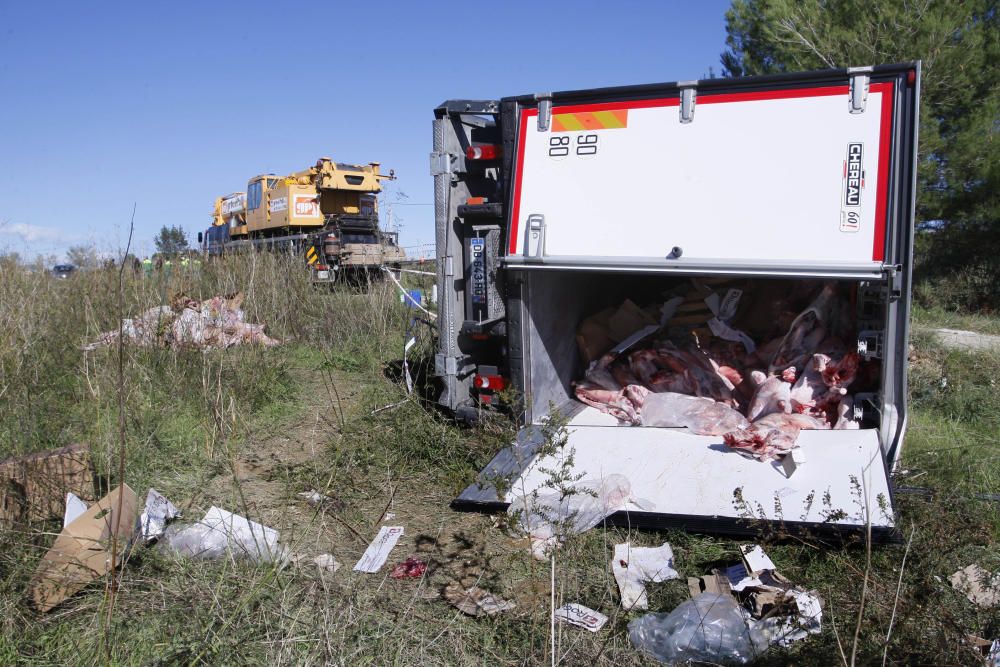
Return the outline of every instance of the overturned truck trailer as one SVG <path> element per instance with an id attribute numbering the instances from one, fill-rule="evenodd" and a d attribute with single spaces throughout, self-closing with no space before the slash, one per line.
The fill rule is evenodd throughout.
<path id="1" fill-rule="evenodd" d="M 435 367 L 441 385 L 440 404 L 465 420 L 497 407 L 524 416 L 517 442 L 503 450 L 453 504 L 456 508 L 495 511 L 549 483 L 554 468 L 588 480 L 624 474 L 639 502 L 610 517 L 611 523 L 734 534 L 753 534 L 765 522 L 781 521 L 786 529 L 835 534 L 863 530 L 870 521 L 876 539 L 895 534 L 890 473 L 900 454 L 907 419 L 906 374 L 920 66 L 914 63 L 737 79 L 721 79 L 539 94 L 493 100 L 449 100 L 436 109 L 431 171 L 435 179 L 440 335 Z M 654 418 L 652 404 L 677 395 L 733 411 L 729 426 Z M 555 410 L 568 422 L 562 450 L 544 447 L 542 426 Z"/>

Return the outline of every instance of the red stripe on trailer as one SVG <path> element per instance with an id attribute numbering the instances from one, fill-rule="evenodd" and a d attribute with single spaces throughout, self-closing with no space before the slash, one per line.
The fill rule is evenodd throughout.
<path id="1" fill-rule="evenodd" d="M 837 86 L 775 90 L 717 94 L 699 93 L 696 98 L 696 105 L 716 103 L 721 103 L 774 100 L 819 97 L 849 94 L 849 85 Z"/>
<path id="2" fill-rule="evenodd" d="M 518 138 L 517 156 L 515 166 L 516 172 L 513 195 L 514 202 L 510 227 L 509 250 L 511 255 L 517 254 L 519 218 L 520 208 L 521 189 L 525 148 L 525 135 L 527 130 L 528 118 L 537 115 L 537 110 L 522 110 Z"/>
<path id="3" fill-rule="evenodd" d="M 874 222 L 873 261 L 884 261 L 885 255 L 886 230 L 888 211 L 888 194 L 890 157 L 892 146 L 892 132 L 894 85 L 891 81 L 883 83 L 874 84 L 869 88 L 873 92 L 880 92 L 882 95 L 878 167 L 878 182 L 876 196 L 876 205 Z"/>

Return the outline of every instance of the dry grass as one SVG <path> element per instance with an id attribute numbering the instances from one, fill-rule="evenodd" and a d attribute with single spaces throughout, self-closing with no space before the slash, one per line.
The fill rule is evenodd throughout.
<path id="1" fill-rule="evenodd" d="M 242 348 L 210 353 L 127 348 L 125 370 L 127 482 L 140 493 L 154 485 L 196 519 L 213 503 L 277 528 L 292 551 L 309 556 L 333 552 L 343 568 L 325 576 L 310 566 L 281 568 L 245 563 L 183 561 L 151 549 L 135 549 L 124 569 L 110 629 L 104 626 L 105 589 L 98 583 L 47 615 L 37 615 L 25 601 L 27 581 L 58 524 L 30 525 L 0 534 L 0 664 L 470 664 L 538 664 L 550 662 L 549 567 L 528 558 L 524 543 L 507 537 L 489 517 L 451 512 L 446 505 L 512 434 L 511 425 L 499 422 L 473 430 L 458 428 L 401 389 L 392 361 L 399 359 L 409 316 L 390 287 L 327 290 L 311 288 L 297 262 L 267 255 L 151 278 L 129 275 L 125 285 L 126 315 L 136 314 L 182 290 L 197 298 L 244 290 L 249 319 L 269 323 L 269 333 L 289 342 L 276 349 Z M 947 575 L 971 562 L 999 570 L 997 504 L 975 499 L 974 493 L 1000 491 L 995 438 L 1000 402 L 989 383 L 1000 369 L 997 356 L 945 352 L 922 340 L 912 367 L 915 410 L 904 460 L 908 483 L 934 489 L 934 497 L 900 495 L 904 537 L 913 537 L 902 573 L 903 545 L 873 548 L 864 608 L 860 604 L 867 554 L 861 544 L 831 547 L 810 539 L 768 541 L 767 550 L 788 578 L 819 591 L 825 600 L 824 633 L 787 652 L 772 650 L 763 663 L 830 664 L 840 661 L 836 635 L 851 649 L 857 626 L 857 663 L 924 664 L 973 664 L 964 635 L 1000 636 L 998 610 L 977 610 L 947 585 Z M 105 487 L 119 483 L 112 461 L 118 427 L 115 351 L 79 352 L 81 343 L 116 325 L 116 273 L 84 272 L 62 282 L 0 261 L 0 457 L 82 441 L 91 443 Z M 597 529 L 570 539 L 556 558 L 556 602 L 578 601 L 612 616 L 611 625 L 598 635 L 557 626 L 556 655 L 560 664 L 621 665 L 649 663 L 629 645 L 624 626 L 634 615 L 621 612 L 607 562 L 614 544 L 627 539 L 643 546 L 671 542 L 682 578 L 734 560 L 734 541 L 697 535 Z M 423 580 L 403 581 L 349 571 L 388 512 L 407 530 L 389 564 L 416 553 L 431 564 Z M 518 603 L 517 609 L 494 619 L 468 619 L 441 599 L 442 588 L 454 581 L 482 586 Z M 668 611 L 688 596 L 683 582 L 650 586 L 651 610 Z M 296 494 L 314 487 L 332 498 L 318 509 L 305 504 Z M 423 355 L 430 351 L 426 327 L 419 325 Z"/>

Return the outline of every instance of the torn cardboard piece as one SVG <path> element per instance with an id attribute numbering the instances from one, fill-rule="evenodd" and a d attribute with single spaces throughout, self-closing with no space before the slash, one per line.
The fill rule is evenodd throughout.
<path id="1" fill-rule="evenodd" d="M 973 603 L 982 607 L 991 607 L 1000 604 L 1000 573 L 991 573 L 977 564 L 972 564 L 956 572 L 949 577 L 949 581 L 954 589 L 964 594 Z"/>
<path id="2" fill-rule="evenodd" d="M 119 565 L 135 533 L 138 500 L 133 490 L 126 485 L 122 485 L 97 502 L 63 529 L 41 561 L 33 577 L 31 587 L 34 604 L 40 611 L 47 612 L 76 593 L 87 584 L 106 575 L 113 566 Z M 112 551 L 116 541 L 117 549 Z"/>
<path id="3" fill-rule="evenodd" d="M 64 517 L 66 493 L 72 493 L 87 502 L 95 499 L 94 482 L 89 449 L 86 445 L 75 444 L 67 447 L 0 460 L 0 526 L 29 521 L 43 521 Z"/>
<path id="4" fill-rule="evenodd" d="M 443 593 L 443 597 L 450 603 L 465 614 L 475 617 L 486 616 L 493 616 L 516 607 L 514 602 L 505 600 L 481 588 L 474 586 L 463 590 L 457 583 L 453 582 L 447 586 Z"/>
<path id="5" fill-rule="evenodd" d="M 725 575 L 717 570 L 713 570 L 712 572 L 701 577 L 688 577 L 687 582 L 690 595 L 693 599 L 704 592 L 719 594 L 731 594 L 732 588 L 728 579 Z"/>
<path id="6" fill-rule="evenodd" d="M 772 571 L 776 569 L 774 564 L 771 560 L 759 545 L 740 545 L 740 550 L 749 576 L 756 577 L 765 571 Z"/>
<path id="7" fill-rule="evenodd" d="M 668 542 L 658 547 L 633 547 L 628 543 L 615 545 L 614 554 L 611 565 L 615 579 L 619 587 L 622 607 L 627 610 L 634 609 L 648 609 L 648 600 L 645 584 L 649 582 L 660 582 L 680 577 L 673 567 L 673 552 Z"/>

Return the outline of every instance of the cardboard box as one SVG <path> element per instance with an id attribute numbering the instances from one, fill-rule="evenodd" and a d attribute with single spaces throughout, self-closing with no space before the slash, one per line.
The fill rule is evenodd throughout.
<path id="1" fill-rule="evenodd" d="M 91 465 L 89 448 L 81 443 L 67 447 L 23 456 L 10 458 L 0 461 L 0 528 L 21 522 L 44 521 L 63 517 L 67 493 L 72 493 L 86 501 L 94 500 L 94 478 Z"/>
<path id="2" fill-rule="evenodd" d="M 87 584 L 111 572 L 112 562 L 117 567 L 136 533 L 139 503 L 135 492 L 126 485 L 122 485 L 104 497 L 64 528 L 41 561 L 32 579 L 31 588 L 34 604 L 40 611 L 47 612 L 80 590 Z M 119 498 L 122 502 L 119 515 Z"/>

